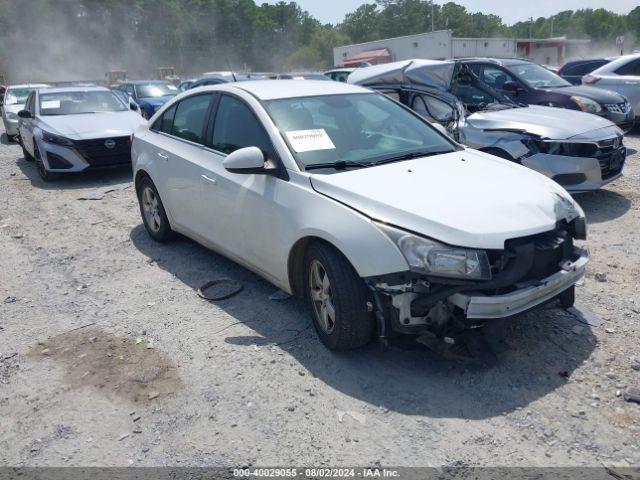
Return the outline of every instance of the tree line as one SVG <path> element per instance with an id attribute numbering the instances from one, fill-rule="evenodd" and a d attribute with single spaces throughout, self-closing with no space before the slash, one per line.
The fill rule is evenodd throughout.
<path id="1" fill-rule="evenodd" d="M 32 80 L 80 78 L 96 78 L 108 70 L 123 69 L 137 76 L 149 76 L 155 66 L 175 66 L 182 74 L 194 74 L 208 70 L 276 71 L 286 69 L 318 69 L 331 66 L 333 46 L 425 32 L 434 29 L 451 29 L 456 37 L 544 37 L 566 35 L 571 38 L 590 38 L 595 44 L 612 45 L 616 36 L 624 35 L 629 48 L 640 38 L 640 5 L 624 16 L 602 9 L 585 9 L 561 12 L 551 17 L 519 22 L 508 27 L 498 15 L 472 12 L 453 2 L 440 5 L 427 0 L 377 0 L 364 4 L 349 14 L 337 25 L 323 24 L 293 2 L 258 4 L 249 0 L 0 0 L 0 73 Z"/>

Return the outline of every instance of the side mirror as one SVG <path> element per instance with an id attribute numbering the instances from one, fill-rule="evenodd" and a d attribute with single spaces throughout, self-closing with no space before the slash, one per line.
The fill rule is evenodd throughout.
<path id="1" fill-rule="evenodd" d="M 235 151 L 229 154 L 223 161 L 223 165 L 229 172 L 249 174 L 254 173 L 266 173 L 265 162 L 265 157 L 262 151 L 256 147 L 247 147 Z"/>
<path id="2" fill-rule="evenodd" d="M 523 91 L 523 89 L 518 83 L 513 81 L 509 81 L 504 83 L 502 89 L 507 92 L 511 93 L 516 94 L 522 91 Z"/>
<path id="3" fill-rule="evenodd" d="M 18 112 L 18 116 L 21 118 L 27 119 L 32 118 L 32 117 L 31 113 L 27 110 L 21 110 Z"/>

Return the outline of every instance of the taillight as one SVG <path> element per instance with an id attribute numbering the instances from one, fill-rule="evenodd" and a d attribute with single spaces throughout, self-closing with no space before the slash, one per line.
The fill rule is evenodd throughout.
<path id="1" fill-rule="evenodd" d="M 593 85 L 594 84 L 601 80 L 601 78 L 593 75 L 587 75 L 583 77 L 583 84 Z"/>

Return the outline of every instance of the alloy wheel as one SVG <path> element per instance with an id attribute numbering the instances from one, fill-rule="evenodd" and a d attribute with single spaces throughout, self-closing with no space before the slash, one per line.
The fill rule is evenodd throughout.
<path id="1" fill-rule="evenodd" d="M 161 228 L 162 222 L 159 210 L 159 201 L 152 187 L 146 186 L 143 191 L 142 196 L 142 204 L 146 222 L 148 227 L 154 232 L 158 232 Z"/>
<path id="2" fill-rule="evenodd" d="M 310 263 L 309 278 L 309 282 L 310 294 L 315 314 L 320 326 L 325 333 L 331 334 L 335 327 L 336 318 L 331 285 L 327 272 L 321 263 L 316 258 Z"/>

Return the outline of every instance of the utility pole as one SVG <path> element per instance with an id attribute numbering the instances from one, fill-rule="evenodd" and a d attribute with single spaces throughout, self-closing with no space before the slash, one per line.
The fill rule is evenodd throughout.
<path id="1" fill-rule="evenodd" d="M 554 21 L 554 17 L 552 16 L 550 20 L 551 21 L 550 32 L 550 38 L 553 38 L 553 33 Z"/>

